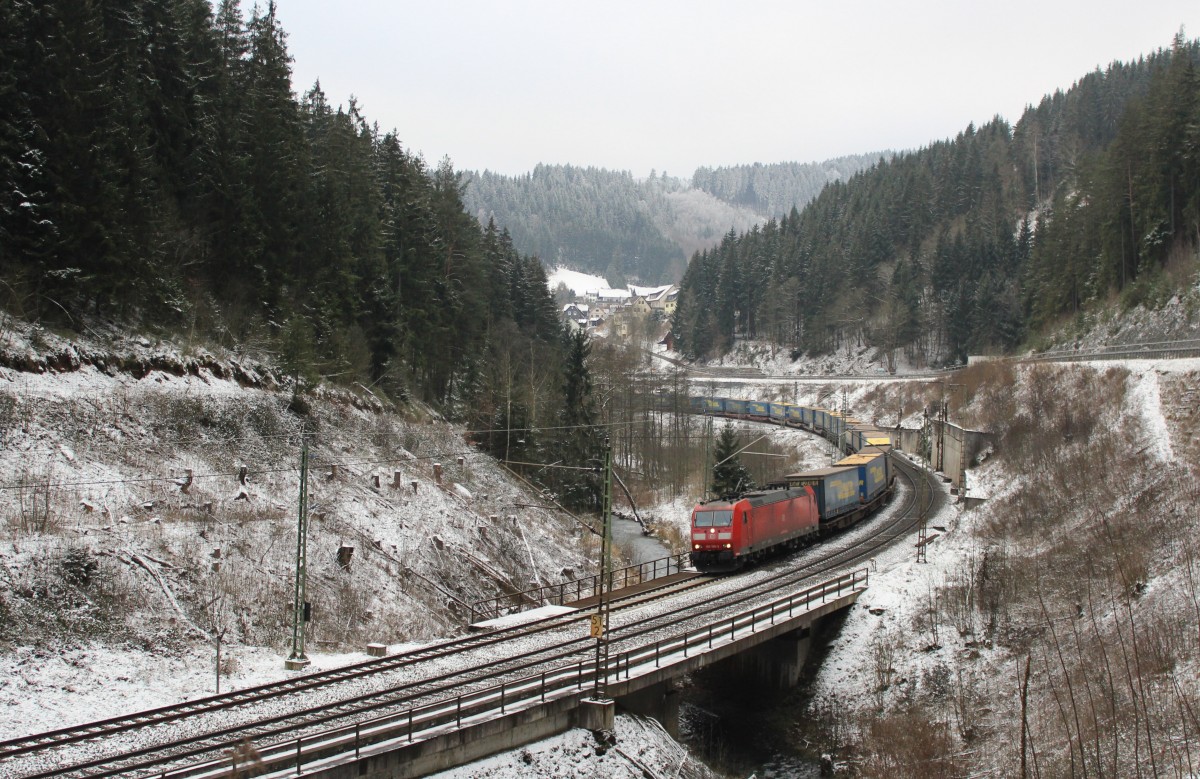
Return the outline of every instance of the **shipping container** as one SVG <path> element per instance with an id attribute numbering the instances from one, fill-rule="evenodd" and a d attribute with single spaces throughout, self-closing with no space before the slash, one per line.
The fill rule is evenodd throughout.
<path id="1" fill-rule="evenodd" d="M 877 437 L 886 435 L 884 432 L 872 426 L 864 426 L 860 425 L 853 429 L 853 437 L 851 444 L 855 451 L 861 450 L 864 446 L 867 437 Z"/>
<path id="2" fill-rule="evenodd" d="M 826 522 L 855 509 L 859 504 L 859 472 L 855 466 L 834 466 L 813 471 L 789 475 L 786 478 L 789 488 L 812 487 L 816 499 L 821 522 Z"/>
<path id="3" fill-rule="evenodd" d="M 748 415 L 748 401 L 744 400 L 724 398 L 723 401 L 723 410 L 726 415 L 744 417 Z"/>
<path id="4" fill-rule="evenodd" d="M 886 454 L 880 453 L 858 453 L 845 458 L 838 463 L 839 466 L 850 466 L 855 468 L 857 472 L 858 491 L 860 501 L 866 503 L 870 502 L 887 490 L 890 483 L 890 463 Z"/>
<path id="5" fill-rule="evenodd" d="M 750 416 L 758 418 L 767 419 L 770 417 L 770 403 L 762 401 L 746 401 L 746 413 Z"/>
<path id="6" fill-rule="evenodd" d="M 866 438 L 863 442 L 862 450 L 873 452 L 888 453 L 893 447 L 891 436 L 874 436 Z"/>

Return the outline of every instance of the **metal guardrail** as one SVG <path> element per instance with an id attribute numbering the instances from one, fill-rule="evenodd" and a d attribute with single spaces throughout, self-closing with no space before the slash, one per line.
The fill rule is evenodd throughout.
<path id="1" fill-rule="evenodd" d="M 1175 341 L 1155 342 L 1106 346 L 1087 350 L 1059 349 L 1026 356 L 996 359 L 1013 359 L 1019 362 L 1067 362 L 1122 359 L 1169 359 L 1200 358 L 1200 339 L 1184 339 Z M 938 378 L 962 369 L 961 365 L 932 370 L 897 373 L 835 374 L 767 374 L 756 368 L 745 368 L 713 366 L 709 367 L 689 365 L 678 360 L 655 354 L 691 374 L 693 381 L 716 380 L 735 381 L 740 378 L 788 381 L 836 381 L 853 380 L 876 381 Z"/>
<path id="2" fill-rule="evenodd" d="M 560 605 L 600 594 L 600 574 L 595 574 L 553 585 L 544 585 L 508 595 L 486 599 L 472 604 L 470 610 L 470 622 L 499 617 L 501 609 L 526 603 L 536 603 L 540 605 Z M 613 571 L 606 581 L 609 592 L 618 585 L 623 588 L 681 572 L 688 559 L 687 552 L 629 566 Z"/>
<path id="3" fill-rule="evenodd" d="M 1200 339 L 1187 339 L 1178 341 L 1115 345 L 1086 350 L 1053 350 L 1026 357 L 1021 361 L 1042 362 L 1050 362 L 1125 359 L 1172 359 L 1200 357 Z"/>
<path id="4" fill-rule="evenodd" d="M 353 757 L 358 761 L 364 749 L 383 742 L 400 747 L 489 719 L 592 689 L 597 671 L 594 660 L 581 661 L 371 720 L 259 748 L 257 756 L 262 768 L 270 771 L 316 769 L 316 762 Z M 614 681 L 633 678 L 635 668 L 655 669 L 674 663 L 718 645 L 731 643 L 772 625 L 780 618 L 792 618 L 798 610 L 807 611 L 814 605 L 867 587 L 869 570 L 862 568 L 707 626 L 615 654 L 610 658 L 604 678 Z M 229 758 L 159 773 L 161 779 L 228 776 Z"/>

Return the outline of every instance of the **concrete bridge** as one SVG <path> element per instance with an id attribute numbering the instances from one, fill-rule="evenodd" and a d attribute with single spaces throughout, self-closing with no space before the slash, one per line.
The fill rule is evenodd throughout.
<path id="1" fill-rule="evenodd" d="M 861 569 L 808 588 L 789 593 L 679 634 L 645 642 L 609 654 L 604 680 L 608 698 L 595 701 L 596 671 L 594 657 L 378 719 L 261 749 L 261 758 L 269 776 L 301 776 L 334 779 L 401 779 L 424 776 L 579 727 L 597 730 L 612 728 L 616 706 L 658 718 L 670 732 L 677 733 L 678 698 L 674 679 L 726 659 L 736 664 L 734 670 L 778 689 L 795 684 L 807 656 L 810 631 L 823 619 L 852 605 L 867 585 L 867 570 Z M 229 776 L 228 761 L 163 774 L 163 778 Z"/>

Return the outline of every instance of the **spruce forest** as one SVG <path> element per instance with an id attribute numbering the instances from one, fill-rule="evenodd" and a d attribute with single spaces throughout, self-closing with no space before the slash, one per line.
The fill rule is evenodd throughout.
<path id="1" fill-rule="evenodd" d="M 238 352 L 269 355 L 302 388 L 325 380 L 392 398 L 425 400 L 478 430 L 509 429 L 544 461 L 596 451 L 586 342 L 563 334 L 542 265 L 492 215 L 508 220 L 542 256 L 590 258 L 616 282 L 684 277 L 673 327 L 682 350 L 693 357 L 720 353 L 738 336 L 765 339 L 798 353 L 868 345 L 932 364 L 955 363 L 970 353 L 1008 350 L 1108 299 L 1151 304 L 1173 293 L 1172 259 L 1196 243 L 1200 224 L 1200 46 L 1178 36 L 1170 50 L 1089 74 L 1070 89 L 1047 97 L 1011 127 L 1002 118 L 912 153 L 696 171 L 690 185 L 662 174 L 637 182 L 629 174 L 547 165 L 520 179 L 456 172 L 447 159 L 432 168 L 393 131 L 381 131 L 352 99 L 336 108 L 317 83 L 295 96 L 285 34 L 270 3 L 247 16 L 237 0 L 146 0 L 82 3 L 8 2 L 0 8 L 0 305 L 16 317 L 74 331 L 96 320 L 139 326 Z M 584 424 L 571 441 L 532 431 Z M 735 224 L 721 240 L 712 228 L 714 217 Z M 681 246 L 702 245 L 685 268 Z"/>
<path id="2" fill-rule="evenodd" d="M 50 0 L 0 5 L 0 178 L 0 303 L 14 316 L 69 330 L 82 328 L 87 318 L 138 326 L 251 355 L 268 355 L 303 388 L 324 379 L 349 388 L 359 384 L 384 397 L 429 401 L 480 430 L 506 426 L 509 419 L 546 427 L 587 414 L 586 376 L 565 377 L 563 365 L 581 366 L 585 347 L 563 334 L 541 263 L 516 251 L 506 231 L 475 221 L 464 209 L 460 177 L 445 160 L 433 170 L 393 132 L 380 132 L 353 101 L 335 108 L 317 83 L 295 99 L 285 36 L 271 3 L 246 16 L 238 1 L 174 0 L 75 3 Z"/>
<path id="3" fill-rule="evenodd" d="M 713 246 L 730 227 L 743 230 L 812 201 L 828 182 L 843 180 L 881 159 L 879 153 L 846 156 L 820 162 L 759 164 L 697 169 L 689 181 L 652 170 L 647 179 L 636 179 L 630 172 L 566 165 L 537 165 L 531 173 L 513 177 L 489 172 L 464 174 L 466 207 L 482 222 L 493 219 L 510 231 L 517 250 L 539 256 L 546 262 L 604 276 L 612 287 L 620 288 L 632 283 L 651 285 L 677 282 L 683 276 L 689 253 Z"/>
<path id="4" fill-rule="evenodd" d="M 1200 47 L 1177 36 L 1172 47 L 1129 64 L 1115 63 L 1030 106 L 1014 127 L 1001 118 L 915 152 L 895 155 L 845 181 L 831 182 L 809 206 L 745 231 L 731 230 L 717 245 L 694 255 L 683 278 L 673 329 L 683 352 L 695 357 L 724 353 L 736 337 L 760 338 L 798 354 L 870 347 L 892 356 L 901 351 L 917 364 L 957 364 L 969 354 L 1001 353 L 1022 344 L 1034 345 L 1052 328 L 1069 328 L 1096 306 L 1116 302 L 1125 307 L 1162 304 L 1181 284 L 1178 261 L 1200 242 L 1200 82 L 1195 71 Z"/>

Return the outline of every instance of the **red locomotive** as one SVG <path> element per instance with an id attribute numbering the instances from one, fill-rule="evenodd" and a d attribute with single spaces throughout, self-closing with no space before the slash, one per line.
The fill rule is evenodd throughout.
<path id="1" fill-rule="evenodd" d="M 715 500 L 697 505 L 692 514 L 691 563 L 700 571 L 732 571 L 769 553 L 797 548 L 819 530 L 819 513 L 813 488 L 807 487 L 747 493 L 734 500 Z"/>

